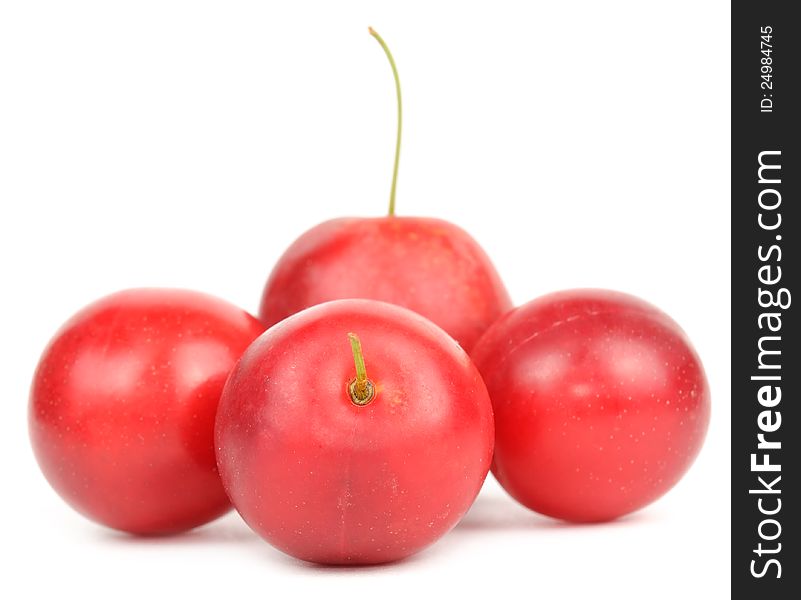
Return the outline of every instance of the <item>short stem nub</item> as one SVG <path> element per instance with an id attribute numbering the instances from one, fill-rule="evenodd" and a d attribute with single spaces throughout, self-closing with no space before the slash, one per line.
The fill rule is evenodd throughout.
<path id="1" fill-rule="evenodd" d="M 368 404 L 373 400 L 375 393 L 375 389 L 373 384 L 367 377 L 365 365 L 360 340 L 354 333 L 348 333 L 348 337 L 351 345 L 356 371 L 356 378 L 350 381 L 348 385 L 348 389 L 352 402 L 360 407 Z"/>

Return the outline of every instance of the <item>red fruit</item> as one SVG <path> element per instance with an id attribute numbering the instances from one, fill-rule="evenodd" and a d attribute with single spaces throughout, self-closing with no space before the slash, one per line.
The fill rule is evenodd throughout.
<path id="1" fill-rule="evenodd" d="M 427 218 L 400 218 L 394 216 L 395 198 L 401 135 L 401 99 L 400 86 L 394 60 L 380 36 L 370 29 L 387 54 L 395 77 L 398 105 L 398 126 L 396 150 L 388 217 L 371 219 L 345 218 L 327 221 L 309 230 L 293 243 L 274 267 L 263 292 L 259 314 L 267 327 L 309 306 L 332 300 L 348 298 L 368 298 L 397 304 L 418 312 L 440 326 L 469 351 L 487 327 L 512 307 L 509 296 L 491 262 L 476 241 L 460 228 L 446 221 Z"/>
<path id="2" fill-rule="evenodd" d="M 344 218 L 325 222 L 304 233 L 286 252 L 277 263 L 264 289 L 259 316 L 269 326 L 304 308 L 330 300 L 355 297 L 381 300 L 407 307 L 432 320 L 469 350 L 487 328 L 512 306 L 508 294 L 485 253 L 467 233 L 449 222 L 428 218 L 383 217 L 370 219 Z"/>
<path id="3" fill-rule="evenodd" d="M 306 309 L 271 328 L 248 348 L 228 380 L 221 399 L 216 426 L 217 459 L 223 483 L 235 507 L 256 532 L 280 550 L 306 561 L 335 564 L 381 563 L 406 557 L 430 544 L 451 529 L 469 508 L 481 486 L 491 462 L 493 433 L 491 405 L 479 373 L 463 350 L 446 333 L 416 313 L 390 304 L 367 300 L 341 300 Z M 347 342 L 351 331 L 362 341 L 352 340 L 353 352 Z M 359 367 L 362 346 L 366 372 Z"/>
<path id="4" fill-rule="evenodd" d="M 93 303 L 72 317 L 58 332 L 44 352 L 34 376 L 29 407 L 30 435 L 35 455 L 46 478 L 65 501 L 88 518 L 113 528 L 137 534 L 162 534 L 186 530 L 216 518 L 230 507 L 216 469 L 213 441 L 213 426 L 217 405 L 227 375 L 248 344 L 264 330 L 255 318 L 227 302 L 196 292 L 160 289 L 139 289 L 117 293 Z"/>
<path id="5" fill-rule="evenodd" d="M 495 410 L 496 436 L 493 472 L 500 483 L 517 501 L 538 512 L 564 520 L 585 522 L 610 520 L 641 508 L 663 495 L 682 477 L 700 451 L 709 422 L 710 407 L 709 390 L 701 362 L 681 328 L 660 310 L 634 297 L 610 291 L 576 290 L 547 295 L 512 311 L 491 327 L 477 344 L 472 355 L 487 385 Z"/>

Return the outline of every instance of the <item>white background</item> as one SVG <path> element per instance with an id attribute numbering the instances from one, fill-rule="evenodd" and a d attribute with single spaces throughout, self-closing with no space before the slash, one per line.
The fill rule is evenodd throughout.
<path id="1" fill-rule="evenodd" d="M 729 2 L 682 0 L 666 3 L 633 1 L 496 2 L 273 2 L 42 2 L 31 0 L 0 4 L 0 258 L 2 266 L 0 341 L 4 412 L 0 420 L 3 468 L 2 597 L 129 598 L 429 597 L 648 598 L 724 598 L 730 586 L 730 419 Z M 40 352 L 59 325 L 84 304 L 115 290 L 142 285 L 193 288 L 214 293 L 255 312 L 270 267 L 295 236 L 324 219 L 346 215 L 376 216 L 385 212 L 394 142 L 394 89 L 385 56 L 366 30 L 370 24 L 384 36 L 395 54 L 403 83 L 406 117 L 398 196 L 398 214 L 446 217 L 467 229 L 487 249 L 518 304 L 562 287 L 597 286 L 632 292 L 662 307 L 686 329 L 704 361 L 713 391 L 713 417 L 705 447 L 691 471 L 665 498 L 625 520 L 602 526 L 570 526 L 539 517 L 518 506 L 491 480 L 462 524 L 430 549 L 400 564 L 366 569 L 321 568 L 293 561 L 263 543 L 234 515 L 178 538 L 139 541 L 90 524 L 62 503 L 38 471 L 27 440 L 26 407 L 29 382 Z"/>

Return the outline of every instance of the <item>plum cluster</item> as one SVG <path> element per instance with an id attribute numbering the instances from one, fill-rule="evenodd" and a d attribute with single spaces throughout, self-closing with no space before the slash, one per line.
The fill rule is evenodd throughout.
<path id="1" fill-rule="evenodd" d="M 167 289 L 134 289 L 113 294 L 85 307 L 60 329 L 43 353 L 34 377 L 29 404 L 30 437 L 39 465 L 54 489 L 80 513 L 109 527 L 139 535 L 172 534 L 205 524 L 234 507 L 255 532 L 284 552 L 304 560 L 330 564 L 367 564 L 401 560 L 434 542 L 456 525 L 475 499 L 490 469 L 510 495 L 536 512 L 571 522 L 606 522 L 646 506 L 677 483 L 700 451 L 709 421 L 709 390 L 701 362 L 681 328 L 659 309 L 630 295 L 605 290 L 571 290 L 551 294 L 515 308 L 490 259 L 470 235 L 447 221 L 394 215 L 397 152 L 388 217 L 334 219 L 305 232 L 280 258 L 265 285 L 258 318 L 222 300 L 196 292 Z M 400 101 L 400 86 L 392 57 L 381 37 L 370 29 L 389 57 Z"/>

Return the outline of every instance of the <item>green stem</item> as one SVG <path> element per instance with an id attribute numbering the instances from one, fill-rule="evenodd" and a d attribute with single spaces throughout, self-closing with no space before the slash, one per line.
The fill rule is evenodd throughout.
<path id="1" fill-rule="evenodd" d="M 357 405 L 362 406 L 370 403 L 374 397 L 375 389 L 373 384 L 367 377 L 365 365 L 361 346 L 359 338 L 354 333 L 348 333 L 356 370 L 356 378 L 349 383 L 348 388 L 352 402 Z"/>
<path id="2" fill-rule="evenodd" d="M 389 216 L 394 216 L 395 212 L 395 208 L 396 188 L 400 155 L 402 124 L 402 103 L 401 88 L 398 73 L 394 59 L 388 47 L 383 39 L 372 27 L 368 27 L 369 33 L 378 41 L 385 53 L 389 61 L 392 70 L 396 88 L 397 104 L 397 131 L 395 152 L 392 181 L 389 206 Z"/>

